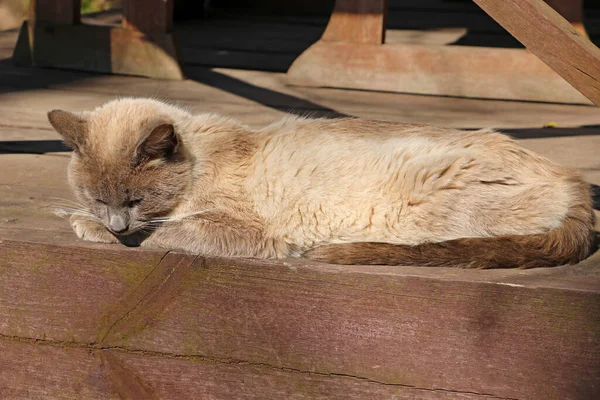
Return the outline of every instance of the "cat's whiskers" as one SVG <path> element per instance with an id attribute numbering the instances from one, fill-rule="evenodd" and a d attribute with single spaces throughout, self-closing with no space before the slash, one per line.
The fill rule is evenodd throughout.
<path id="1" fill-rule="evenodd" d="M 214 209 L 208 209 L 204 210 L 177 215 L 170 216 L 161 218 L 154 218 L 147 221 L 149 223 L 159 223 L 174 222 L 184 220 L 194 216 L 203 214 L 212 211 L 214 211 Z"/>
<path id="2" fill-rule="evenodd" d="M 54 209 L 56 214 L 60 216 L 77 213 L 79 214 L 91 216 L 94 215 L 90 212 L 89 208 L 82 204 L 72 200 L 63 198 L 51 197 L 49 199 L 58 200 L 55 204 L 52 204 L 47 206 L 43 206 L 43 208 L 50 207 Z"/>
<path id="3" fill-rule="evenodd" d="M 43 208 L 51 208 L 54 210 L 54 214 L 59 217 L 64 218 L 68 216 L 74 215 L 84 217 L 96 221 L 100 221 L 98 217 L 92 213 L 87 209 L 83 208 L 66 206 L 58 205 L 50 205 L 48 206 L 43 206 Z"/>
<path id="4" fill-rule="evenodd" d="M 76 201 L 70 199 L 55 197 L 48 197 L 48 199 L 54 200 L 58 200 L 58 202 L 59 206 L 62 202 L 62 205 L 77 206 L 77 207 L 86 208 L 84 205 Z"/>

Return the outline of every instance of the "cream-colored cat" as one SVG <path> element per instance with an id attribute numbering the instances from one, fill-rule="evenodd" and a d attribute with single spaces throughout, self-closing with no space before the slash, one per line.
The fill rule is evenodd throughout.
<path id="1" fill-rule="evenodd" d="M 72 227 L 81 239 L 103 242 L 142 240 L 142 244 L 213 256 L 268 257 L 305 257 L 333 263 L 400 264 L 493 268 L 546 266 L 575 263 L 589 255 L 593 247 L 593 214 L 590 190 L 577 173 L 522 148 L 506 136 L 487 130 L 467 132 L 430 126 L 354 119 L 317 120 L 289 117 L 256 131 L 230 119 L 208 114 L 194 115 L 182 109 L 150 99 L 119 99 L 89 112 L 73 113 L 57 110 L 48 113 L 49 121 L 74 151 L 69 168 L 69 181 L 84 208 L 71 216 Z"/>

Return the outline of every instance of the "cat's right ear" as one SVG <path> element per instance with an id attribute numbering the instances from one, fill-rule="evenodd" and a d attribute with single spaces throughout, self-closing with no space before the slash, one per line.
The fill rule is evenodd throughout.
<path id="1" fill-rule="evenodd" d="M 53 110 L 47 113 L 49 122 L 58 133 L 63 137 L 65 144 L 76 152 L 80 152 L 87 134 L 88 127 L 87 120 L 81 116 L 73 113 L 61 110 Z"/>

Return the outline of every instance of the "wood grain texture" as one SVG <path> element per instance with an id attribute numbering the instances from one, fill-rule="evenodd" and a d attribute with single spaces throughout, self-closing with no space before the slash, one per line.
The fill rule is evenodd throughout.
<path id="1" fill-rule="evenodd" d="M 119 363 L 127 370 L 152 386 L 156 398 L 165 399 L 221 399 L 225 400 L 236 399 L 320 399 L 331 400 L 364 399 L 461 400 L 472 400 L 489 399 L 494 397 L 470 393 L 463 393 L 398 385 L 389 385 L 350 376 L 340 376 L 277 368 L 249 363 L 225 362 L 191 357 L 187 359 L 145 356 L 120 352 L 110 352 L 113 363 Z"/>
<path id="2" fill-rule="evenodd" d="M 504 99 L 591 104 L 586 98 L 530 53 L 522 49 L 494 49 L 479 47 L 402 45 L 398 44 L 372 45 L 319 41 L 297 58 L 287 73 L 288 83 L 302 86 L 335 87 L 416 93 L 432 95 L 443 95 L 498 99 Z"/>
<path id="3" fill-rule="evenodd" d="M 74 69 L 79 70 L 145 76 L 162 79 L 183 79 L 183 73 L 179 61 L 178 50 L 173 33 L 157 33 L 147 34 L 136 30 L 113 27 L 86 25 L 46 25 L 39 22 L 34 25 L 29 25 L 25 22 L 15 49 L 13 60 L 17 65 Z M 29 39 L 22 37 L 29 34 Z"/>
<path id="4" fill-rule="evenodd" d="M 139 309 L 134 326 L 106 337 L 105 345 L 182 355 L 194 355 L 224 360 L 239 360 L 325 374 L 352 375 L 384 383 L 490 394 L 502 397 L 560 399 L 572 396 L 599 394 L 600 342 L 599 293 L 537 288 L 458 281 L 444 281 L 399 275 L 371 273 L 364 267 L 332 273 L 318 265 L 310 267 L 299 263 L 253 262 L 216 260 L 197 260 L 187 274 L 172 278 L 176 295 L 162 296 L 159 291 L 149 302 L 153 307 Z"/>
<path id="5" fill-rule="evenodd" d="M 99 333 L 105 330 L 107 324 L 112 324 L 110 311 L 143 281 L 146 276 L 158 265 L 164 253 L 131 251 L 124 248 L 113 250 L 103 248 L 82 250 L 75 248 L 3 240 L 0 244 L 1 251 L 0 268 L 0 335 L 44 339 L 67 342 L 95 343 Z"/>
<path id="6" fill-rule="evenodd" d="M 275 368 L 247 363 L 222 362 L 194 357 L 181 358 L 159 353 L 147 354 L 119 349 L 105 349 L 82 346 L 65 346 L 48 341 L 25 341 L 0 338 L 0 398 L 13 400 L 28 399 L 136 399 L 145 400 L 168 399 L 228 400 L 233 399 L 317 399 L 334 400 L 361 399 L 464 400 L 483 400 L 494 398 L 483 395 L 416 388 L 397 385 L 388 385 L 352 377 L 326 375 Z"/>
<path id="7" fill-rule="evenodd" d="M 83 347 L 51 346 L 36 345 L 34 341 L 21 341 L 9 340 L 0 337 L 0 399 L 50 399 L 73 400 L 87 399 L 92 400 L 98 399 L 115 400 L 122 398 L 109 381 L 105 378 L 100 359 L 94 356 L 91 349 Z"/>
<path id="8" fill-rule="evenodd" d="M 372 44 L 382 44 L 385 40 L 387 0 L 337 0 L 334 5 L 334 9 L 326 29 L 321 40 L 338 42 Z"/>
<path id="9" fill-rule="evenodd" d="M 112 390 L 136 399 L 135 393 L 197 392 L 223 399 L 243 380 L 246 398 L 270 393 L 341 398 L 343 394 L 364 398 L 366 392 L 384 398 L 392 393 L 410 398 L 443 398 L 444 394 L 466 398 L 493 396 L 504 398 L 585 399 L 600 395 L 600 264 L 592 259 L 580 266 L 520 273 L 513 271 L 483 272 L 393 267 L 338 266 L 292 261 L 205 259 L 171 253 L 161 257 L 116 246 L 70 247 L 3 240 L 0 244 L 3 260 L 0 264 L 0 339 L 11 342 L 8 347 L 18 349 L 22 341 L 31 346 L 58 346 L 64 353 L 66 369 L 86 370 L 89 363 L 100 364 Z M 96 352 L 117 349 L 115 355 L 98 355 L 99 361 L 82 360 L 69 352 L 73 348 Z M 68 373 L 60 367 L 45 379 L 64 386 Z M 37 363 L 54 363 L 54 358 L 40 350 Z M 11 374 L 0 373 L 0 387 L 10 387 Z M 0 352 L 5 363 L 19 354 Z"/>
<path id="10" fill-rule="evenodd" d="M 600 107 L 600 50 L 586 38 L 579 34 L 575 28 L 542 0 L 473 0 L 478 5 L 547 65 L 595 104 Z"/>

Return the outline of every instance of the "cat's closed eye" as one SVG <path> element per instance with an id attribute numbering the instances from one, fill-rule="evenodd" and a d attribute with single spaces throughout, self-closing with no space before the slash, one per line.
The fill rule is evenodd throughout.
<path id="1" fill-rule="evenodd" d="M 142 199 L 133 199 L 128 202 L 127 205 L 130 208 L 132 208 L 138 205 L 142 202 Z"/>
<path id="2" fill-rule="evenodd" d="M 107 205 L 108 204 L 104 201 L 100 199 L 95 199 L 95 203 L 96 202 L 103 205 Z"/>

